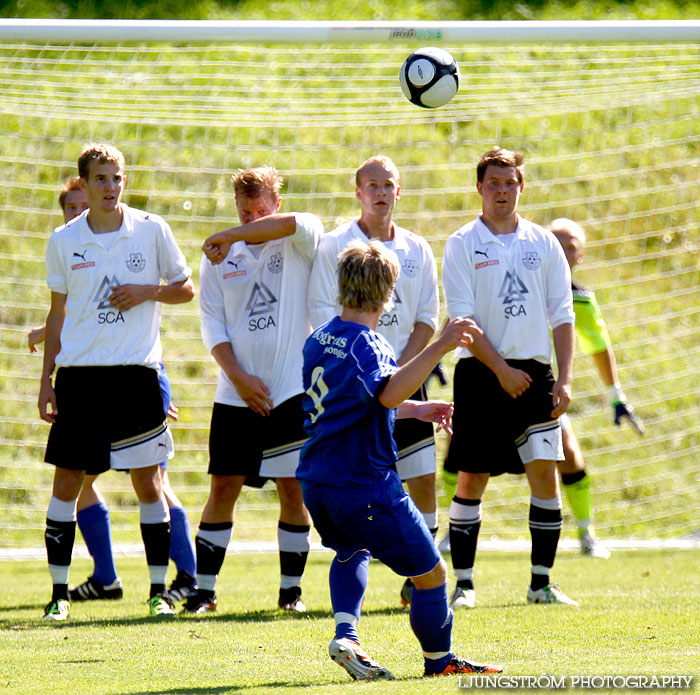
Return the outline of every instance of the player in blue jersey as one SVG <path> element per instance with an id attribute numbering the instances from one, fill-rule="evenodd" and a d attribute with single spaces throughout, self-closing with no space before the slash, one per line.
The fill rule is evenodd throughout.
<path id="1" fill-rule="evenodd" d="M 337 629 L 328 654 L 356 680 L 394 679 L 389 671 L 372 660 L 360 647 L 357 629 L 366 586 L 369 561 L 373 555 L 402 576 L 413 578 L 414 590 L 410 607 L 410 625 L 421 645 L 425 660 L 425 675 L 444 675 L 452 673 L 499 673 L 502 667 L 479 664 L 455 656 L 451 649 L 452 613 L 447 602 L 446 565 L 437 551 L 423 516 L 404 490 L 396 471 L 397 448 L 392 435 L 396 416 L 436 422 L 442 427 L 450 428 L 452 405 L 438 401 L 404 401 L 421 385 L 441 358 L 458 345 L 469 345 L 477 328 L 469 319 L 453 319 L 437 339 L 399 369 L 391 346 L 375 329 L 393 290 L 400 269 L 395 255 L 379 242 L 352 241 L 341 254 L 338 267 L 340 315 L 321 326 L 306 341 L 303 352 L 304 408 L 308 415 L 306 428 L 310 438 L 302 450 L 297 476 L 302 486 L 304 499 L 323 544 L 337 552 L 330 569 L 330 594 Z"/>

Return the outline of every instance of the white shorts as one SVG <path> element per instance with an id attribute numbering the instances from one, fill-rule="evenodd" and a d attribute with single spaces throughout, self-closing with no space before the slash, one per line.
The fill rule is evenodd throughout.
<path id="1" fill-rule="evenodd" d="M 561 426 L 551 427 L 551 423 L 545 423 L 541 425 L 534 425 L 530 427 L 515 442 L 519 456 L 524 465 L 535 460 L 559 461 L 564 459 Z"/>
<path id="2" fill-rule="evenodd" d="M 273 450 L 264 451 L 260 469 L 259 476 L 265 478 L 294 478 L 299 462 L 299 449 L 296 445 L 294 450 L 281 453 L 277 453 Z"/>
<path id="3" fill-rule="evenodd" d="M 111 447 L 110 458 L 110 468 L 117 470 L 127 470 L 143 468 L 155 465 L 159 465 L 174 455 L 174 447 L 172 435 L 167 425 L 164 431 L 157 433 L 146 433 L 140 436 L 137 441 L 131 440 L 126 440 L 119 442 L 114 442 Z"/>
<path id="4" fill-rule="evenodd" d="M 433 436 L 400 451 L 397 460 L 396 467 L 399 478 L 403 481 L 436 472 L 436 456 L 435 441 Z"/>

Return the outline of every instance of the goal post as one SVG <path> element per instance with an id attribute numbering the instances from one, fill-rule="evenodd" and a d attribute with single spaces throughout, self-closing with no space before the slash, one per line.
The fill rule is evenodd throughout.
<path id="1" fill-rule="evenodd" d="M 60 222 L 57 195 L 63 180 L 75 174 L 77 156 L 85 144 L 98 140 L 116 144 L 128 158 L 125 202 L 166 218 L 197 277 L 203 238 L 237 221 L 229 177 L 239 168 L 271 163 L 284 175 L 283 211 L 315 211 L 328 231 L 355 215 L 354 171 L 365 158 L 380 153 L 393 157 L 401 173 L 402 195 L 394 215 L 397 223 L 426 237 L 440 262 L 446 237 L 481 210 L 474 184 L 476 158 L 495 144 L 524 152 L 526 183 L 520 206 L 523 216 L 545 226 L 558 217 L 572 217 L 587 230 L 586 256 L 575 277 L 595 290 L 613 340 L 622 386 L 648 429 L 642 440 L 628 428 L 615 428 L 596 369 L 588 356 L 577 353 L 571 418 L 592 477 L 598 532 L 612 539 L 683 539 L 697 534 L 700 505 L 700 390 L 696 373 L 700 355 L 700 223 L 696 206 L 700 181 L 700 39 L 696 22 L 644 22 L 658 33 L 628 38 L 612 31 L 594 45 L 568 34 L 565 22 L 549 36 L 511 37 L 505 29 L 543 24 L 531 22 L 492 23 L 477 35 L 448 36 L 452 23 L 358 24 L 356 37 L 271 38 L 281 23 L 257 23 L 262 38 L 253 38 L 251 23 L 235 23 L 246 38 L 198 36 L 190 22 L 187 36 L 140 34 L 133 22 L 126 37 L 110 21 L 91 29 L 77 21 L 0 20 L 0 384 L 0 548 L 40 547 L 53 469 L 42 462 L 47 430 L 36 409 L 42 354 L 28 354 L 26 331 L 44 321 L 49 301 L 43 256 L 49 234 Z M 177 453 L 169 468 L 173 485 L 196 524 L 208 492 L 207 435 L 218 370 L 201 342 L 197 300 L 189 304 L 163 307 L 164 355 L 181 419 L 173 425 Z M 458 96 L 441 109 L 419 109 L 403 99 L 398 82 L 398 69 L 411 50 L 438 42 L 453 54 L 463 71 Z M 484 500 L 484 539 L 515 540 L 526 537 L 527 494 L 521 478 L 494 479 Z M 244 491 L 236 523 L 237 538 L 274 540 L 277 515 L 273 489 Z M 138 543 L 138 511 L 127 478 L 112 471 L 99 479 L 112 510 L 116 543 Z M 49 26 L 41 37 L 18 31 L 27 31 Z M 474 32 L 476 22 L 454 28 Z M 450 388 L 431 392 L 450 398 Z M 564 528 L 573 537 L 570 518 Z"/>
<path id="2" fill-rule="evenodd" d="M 20 41 L 66 43 L 81 43 L 87 40 L 97 43 L 156 42 L 185 43 L 332 43 L 355 44 L 420 41 L 479 44 L 532 43 L 566 43 L 689 42 L 700 41 L 700 20 L 593 20 L 547 21 L 526 20 L 514 21 L 425 21 L 421 22 L 383 21 L 316 21 L 184 20 L 1 19 L 0 24 L 0 41 Z"/>

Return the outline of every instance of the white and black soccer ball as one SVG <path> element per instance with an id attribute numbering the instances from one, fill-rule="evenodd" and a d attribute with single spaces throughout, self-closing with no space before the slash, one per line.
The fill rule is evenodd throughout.
<path id="1" fill-rule="evenodd" d="M 459 67 L 450 53 L 442 49 L 434 47 L 424 47 L 415 51 L 406 59 L 401 68 L 399 75 L 401 89 L 408 100 L 414 104 L 426 108 L 437 108 L 449 102 L 455 95 L 459 87 L 460 79 L 460 72 Z"/>

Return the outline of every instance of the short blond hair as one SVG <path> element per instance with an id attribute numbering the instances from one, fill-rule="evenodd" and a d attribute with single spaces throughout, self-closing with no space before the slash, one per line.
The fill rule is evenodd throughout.
<path id="1" fill-rule="evenodd" d="M 65 212 L 66 197 L 71 191 L 78 190 L 84 190 L 84 181 L 79 176 L 75 176 L 66 180 L 66 181 L 62 187 L 58 198 L 59 204 L 63 212 Z"/>
<path id="2" fill-rule="evenodd" d="M 567 218 L 557 218 L 550 224 L 550 230 L 552 233 L 563 232 L 569 233 L 569 234 L 578 238 L 582 246 L 586 244 L 586 236 L 584 230 L 579 224 L 572 220 Z"/>
<path id="3" fill-rule="evenodd" d="M 81 178 L 87 181 L 89 177 L 90 169 L 93 162 L 100 164 L 104 164 L 108 163 L 117 165 L 123 173 L 125 170 L 125 158 L 121 151 L 115 147 L 111 145 L 100 143 L 88 145 L 79 156 L 78 161 L 78 173 Z"/>
<path id="4" fill-rule="evenodd" d="M 269 192 L 275 200 L 279 198 L 279 193 L 283 183 L 283 179 L 276 168 L 269 166 L 262 166 L 238 171 L 231 179 L 234 189 L 236 195 L 242 195 L 249 198 L 255 198 L 260 196 L 263 191 Z"/>
<path id="5" fill-rule="evenodd" d="M 388 156 L 382 155 L 375 155 L 363 162 L 357 170 L 355 176 L 356 187 L 360 185 L 360 178 L 362 173 L 370 166 L 374 164 L 379 164 L 392 172 L 398 184 L 400 181 L 400 176 L 398 168 L 393 161 Z"/>
<path id="6" fill-rule="evenodd" d="M 372 240 L 367 243 L 360 240 L 355 240 L 350 242 L 339 255 L 337 268 L 338 282 L 338 301 L 341 306 L 352 310 L 373 312 L 384 308 L 390 298 L 400 271 L 399 263 L 395 253 L 378 241 Z"/>

